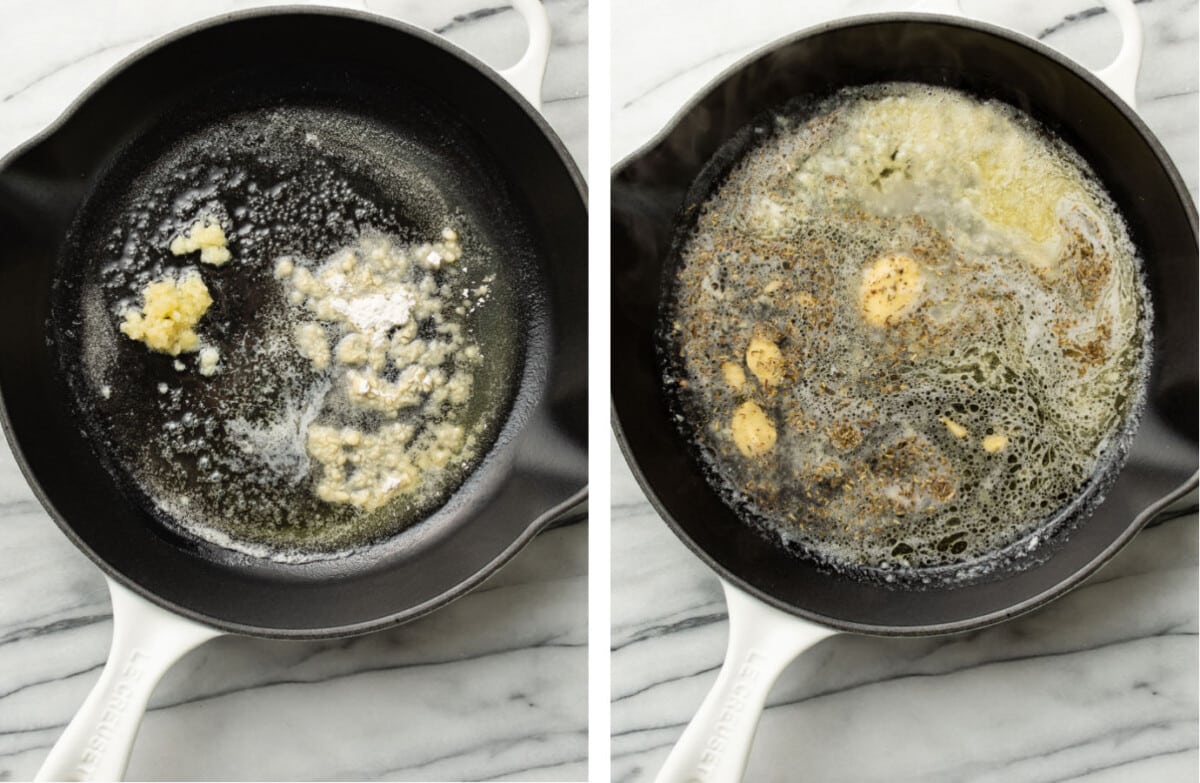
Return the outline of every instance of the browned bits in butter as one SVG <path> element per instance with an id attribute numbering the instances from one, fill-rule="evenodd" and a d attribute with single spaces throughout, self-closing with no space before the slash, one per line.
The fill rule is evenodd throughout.
<path id="1" fill-rule="evenodd" d="M 832 444 L 838 449 L 843 451 L 855 448 L 861 444 L 863 437 L 859 429 L 849 422 L 841 421 L 833 426 L 829 432 L 829 437 Z"/>
<path id="2" fill-rule="evenodd" d="M 888 84 L 847 90 L 822 104 L 794 106 L 765 125 L 711 195 L 689 213 L 695 228 L 680 248 L 663 322 L 670 383 L 685 434 L 694 439 L 719 491 L 746 517 L 828 562 L 870 569 L 918 569 L 972 563 L 1031 535 L 1056 512 L 1055 499 L 1076 494 L 1097 466 L 1097 455 L 1131 409 L 1142 368 L 1143 309 L 1134 249 L 1111 200 L 1099 189 L 1082 159 L 1009 106 L 926 85 Z"/>

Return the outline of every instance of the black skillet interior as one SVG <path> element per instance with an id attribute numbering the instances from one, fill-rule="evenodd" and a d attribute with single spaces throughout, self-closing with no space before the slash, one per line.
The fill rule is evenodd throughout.
<path id="1" fill-rule="evenodd" d="M 4 235 L 0 370 L 6 429 L 25 474 L 60 526 L 105 570 L 170 608 L 232 630 L 280 637 L 358 633 L 416 617 L 464 592 L 509 558 L 539 529 L 583 496 L 586 481 L 586 216 L 581 177 L 543 120 L 498 78 L 431 35 L 360 14 L 290 10 L 243 15 L 176 36 L 135 59 L 90 92 L 51 133 L 12 158 L 0 169 L 0 235 Z M 215 128 L 206 171 L 227 152 L 227 163 L 247 169 L 243 183 L 224 179 L 215 195 L 236 202 L 250 181 L 267 188 L 283 166 L 300 192 L 259 237 L 253 256 L 270 259 L 285 249 L 319 259 L 362 228 L 435 230 L 430 202 L 452 205 L 476 241 L 494 250 L 498 285 L 510 292 L 515 360 L 479 371 L 491 384 L 505 389 L 507 412 L 493 445 L 459 489 L 424 521 L 389 539 L 342 557 L 292 566 L 242 555 L 174 533 L 105 470 L 55 361 L 80 362 L 74 324 L 50 323 L 53 299 L 78 308 L 78 289 L 96 265 L 113 260 L 115 206 L 145 195 L 147 177 L 185 136 Z M 312 140 L 339 147 L 322 154 L 260 119 L 277 115 L 285 126 L 317 129 Z M 145 198 L 150 224 L 168 216 L 173 190 L 164 198 Z M 323 193 L 310 171 L 320 157 L 333 193 Z M 236 284 L 232 265 L 212 273 L 217 287 Z M 250 297 L 233 320 L 250 326 L 256 302 Z M 120 383 L 137 384 L 150 367 L 126 368 Z M 222 148 L 221 133 L 254 134 Z"/>
<path id="2" fill-rule="evenodd" d="M 1166 154 L 1134 114 L 1084 70 L 1047 48 L 989 25 L 915 15 L 852 19 L 801 33 L 732 68 L 675 119 L 661 136 L 617 168 L 612 180 L 612 343 L 622 357 L 613 363 L 613 403 L 617 435 L 636 476 L 659 512 L 686 544 L 722 576 L 781 609 L 846 630 L 882 634 L 944 633 L 1000 621 L 1040 604 L 1079 582 L 1122 546 L 1162 501 L 1196 485 L 1197 457 L 1197 236 L 1195 207 Z M 821 98 L 843 87 L 888 81 L 917 81 L 951 87 L 1013 104 L 1044 123 L 1083 154 L 1116 200 L 1143 255 L 1154 308 L 1154 364 L 1147 407 L 1126 464 L 1098 508 L 1039 564 L 988 582 L 938 589 L 897 589 L 835 575 L 793 555 L 741 522 L 706 482 L 670 418 L 654 345 L 657 307 L 677 213 L 695 205 L 684 200 L 704 165 L 729 138 L 765 111 L 798 96 Z"/>

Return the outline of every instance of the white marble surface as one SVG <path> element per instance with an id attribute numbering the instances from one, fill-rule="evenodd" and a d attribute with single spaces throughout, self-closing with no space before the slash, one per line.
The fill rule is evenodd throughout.
<path id="1" fill-rule="evenodd" d="M 346 640 L 299 644 L 224 637 L 188 655 L 161 683 L 141 731 L 129 770 L 130 779 L 285 780 L 384 779 L 407 780 L 580 780 L 587 773 L 586 524 L 578 524 L 546 533 L 480 589 L 433 615 L 392 631 Z M 26 486 L 5 443 L 0 451 L 0 780 L 28 780 L 98 676 L 112 633 L 108 597 L 98 570 L 59 533 Z M 198 19 L 263 3 L 225 0 L 91 2 L 87 0 L 3 0 L 0 14 L 0 155 L 52 121 L 84 87 L 114 63 L 159 35 Z M 498 68 L 514 62 L 524 45 L 523 25 L 502 0 L 362 0 L 332 4 L 374 10 L 435 30 Z M 554 46 L 544 87 L 546 115 L 586 171 L 587 11 L 585 0 L 548 0 Z"/>
<path id="2" fill-rule="evenodd" d="M 1193 513 L 1145 531 L 1090 583 L 1035 614 L 992 629 L 948 638 L 894 640 L 840 636 L 821 643 L 787 669 L 773 691 L 753 749 L 746 781 L 991 781 L 1188 782 L 1197 780 L 1197 518 Z M 650 781 L 715 678 L 727 637 L 724 605 L 716 577 L 685 549 L 645 501 L 614 443 L 612 465 L 613 781 Z M 655 4 L 613 0 L 612 159 L 619 160 L 653 136 L 697 90 L 739 58 L 787 32 L 839 15 L 904 9 L 905 3 L 874 0 L 792 3 L 761 0 L 662 0 Z M 1138 90 L 1141 112 L 1177 163 L 1194 196 L 1197 189 L 1197 4 L 1192 0 L 1148 0 L 1137 5 L 1146 26 L 1146 60 Z M 1039 37 L 1092 67 L 1103 65 L 1117 49 L 1117 26 L 1109 14 L 1096 14 L 1097 0 L 1024 0 L 1001 3 L 966 0 L 968 12 Z"/>

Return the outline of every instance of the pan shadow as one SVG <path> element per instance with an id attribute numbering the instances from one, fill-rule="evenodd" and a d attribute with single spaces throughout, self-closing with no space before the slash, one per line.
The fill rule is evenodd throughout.
<path id="1" fill-rule="evenodd" d="M 788 780 L 791 773 L 779 766 L 779 759 L 795 759 L 811 780 L 990 780 L 1003 768 L 1006 780 L 1062 779 L 1089 770 L 1114 767 L 1172 749 L 1193 753 L 1196 719 L 1197 519 L 1193 511 L 1140 533 L 1125 551 L 1078 589 L 1035 612 L 1003 624 L 965 634 L 930 638 L 894 639 L 843 635 L 832 637 L 799 658 L 780 677 L 759 730 L 745 779 L 760 781 Z"/>
<path id="2" fill-rule="evenodd" d="M 130 779 L 221 779 L 235 773 L 243 779 L 424 779 L 490 777 L 500 768 L 522 777 L 553 770 L 552 777 L 572 780 L 586 775 L 587 664 L 586 659 L 586 525 L 572 524 L 546 532 L 477 590 L 435 613 L 405 625 L 361 637 L 296 643 L 240 637 L 222 637 L 191 653 L 167 674 L 153 698 L 129 771 Z M 182 747 L 206 748 L 208 753 L 178 753 Z"/>

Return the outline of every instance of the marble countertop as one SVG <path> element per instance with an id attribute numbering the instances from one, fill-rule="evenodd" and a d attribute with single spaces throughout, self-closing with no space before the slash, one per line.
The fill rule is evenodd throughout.
<path id="1" fill-rule="evenodd" d="M 1197 516 L 1192 512 L 1149 528 L 1088 583 L 1045 609 L 1003 625 L 960 636 L 903 640 L 840 636 L 822 642 L 786 669 L 770 695 L 745 778 L 756 783 L 776 781 L 988 781 L 1191 782 L 1197 778 Z M 680 543 L 649 506 L 613 442 L 612 471 L 612 779 L 624 783 L 651 780 L 714 680 L 728 638 L 725 609 L 717 578 Z M 617 162 L 651 138 L 705 84 L 739 58 L 785 33 L 840 16 L 903 9 L 906 3 L 869 0 L 793 3 L 746 0 L 662 0 L 654 4 L 613 0 L 612 156 Z M 1173 157 L 1195 198 L 1197 190 L 1197 6 L 1194 0 L 1149 0 L 1137 6 L 1146 27 L 1145 62 L 1138 88 L 1140 112 Z M 1118 47 L 1118 25 L 1094 0 L 1021 0 L 999 4 L 967 0 L 966 11 L 1042 39 L 1091 67 L 1102 67 Z"/>
<path id="2" fill-rule="evenodd" d="M 296 643 L 225 637 L 188 654 L 161 682 L 141 730 L 127 775 L 135 780 L 366 780 L 581 780 L 587 775 L 587 525 L 574 524 L 545 533 L 482 587 L 437 613 L 391 631 L 351 639 Z M 108 650 L 111 628 L 109 601 L 100 573 L 57 529 L 27 487 L 6 444 L 0 446 L 0 684 L 0 780 L 29 780 L 95 681 Z M 114 63 L 156 37 L 202 18 L 267 3 L 226 0 L 155 3 L 144 0 L 5 0 L 0 15 L 0 156 L 47 125 L 91 82 Z M 434 30 L 497 68 L 516 61 L 525 40 L 522 21 L 504 2 L 485 4 L 475 0 L 355 0 L 326 4 L 370 10 Z M 545 115 L 586 171 L 587 1 L 545 0 L 553 24 L 553 49 L 544 86 Z"/>

